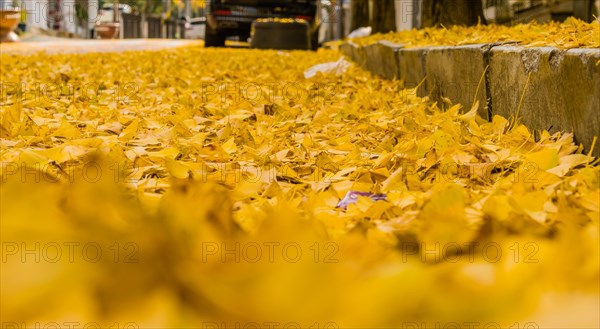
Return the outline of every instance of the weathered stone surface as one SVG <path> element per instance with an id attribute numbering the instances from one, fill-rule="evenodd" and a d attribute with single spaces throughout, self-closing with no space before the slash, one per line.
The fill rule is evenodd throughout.
<path id="1" fill-rule="evenodd" d="M 366 69 L 366 57 L 364 56 L 365 52 L 363 48 L 351 42 L 345 42 L 340 48 L 340 49 L 343 54 L 351 59 L 362 67 Z"/>
<path id="2" fill-rule="evenodd" d="M 488 118 L 487 96 L 486 94 L 487 86 L 485 75 L 487 64 L 487 53 L 492 45 L 485 44 L 479 44 L 477 45 L 468 45 L 452 47 L 431 47 L 427 54 L 426 68 L 427 78 L 427 84 L 431 98 L 443 106 L 443 98 L 448 98 L 454 103 L 458 103 L 464 105 L 463 110 L 467 111 L 471 109 L 474 101 L 479 101 L 479 114 L 484 118 Z"/>
<path id="3" fill-rule="evenodd" d="M 379 44 L 375 43 L 375 44 L 368 45 L 361 48 L 364 52 L 364 61 L 358 61 L 359 64 L 365 69 L 373 73 L 378 75 L 382 75 L 380 67 L 381 57 L 380 48 Z M 378 60 L 373 60 L 375 58 Z"/>
<path id="4" fill-rule="evenodd" d="M 355 47 L 357 47 L 355 45 L 349 42 L 346 42 L 342 44 L 339 49 L 342 54 L 352 60 L 354 60 L 354 56 L 353 52 Z"/>
<path id="5" fill-rule="evenodd" d="M 379 61 L 377 74 L 378 74 L 388 79 L 398 79 L 400 75 L 397 57 L 397 53 L 402 50 L 402 45 L 389 42 L 384 40 L 379 42 L 378 44 Z"/>
<path id="6" fill-rule="evenodd" d="M 361 47 L 357 45 L 353 50 L 353 55 L 354 61 L 362 67 L 366 69 L 367 67 L 367 63 L 368 59 L 366 55 L 366 47 Z"/>
<path id="7" fill-rule="evenodd" d="M 523 123 L 533 129 L 544 129 L 553 131 L 565 131 L 574 132 L 576 141 L 582 144 L 589 150 L 594 137 L 600 135 L 600 65 L 595 65 L 600 59 L 600 49 L 575 49 L 564 51 L 549 47 L 526 48 L 513 46 L 501 46 L 490 49 L 490 93 L 493 113 L 507 117 L 518 115 Z M 598 143 L 592 153 L 600 155 Z M 522 96 L 523 101 L 519 109 L 519 103 Z"/>
<path id="8" fill-rule="evenodd" d="M 399 79 L 403 81 L 406 88 L 414 88 L 422 84 L 417 91 L 417 96 L 424 96 L 428 95 L 428 89 L 424 79 L 426 78 L 426 65 L 428 48 L 422 47 L 424 48 L 411 48 L 399 50 L 396 55 L 398 69 Z"/>
<path id="9" fill-rule="evenodd" d="M 479 114 L 488 119 L 497 114 L 508 118 L 517 114 L 522 122 L 532 129 L 574 132 L 576 141 L 584 145 L 587 150 L 591 147 L 594 136 L 600 136 L 600 65 L 595 65 L 600 59 L 600 49 L 573 49 L 565 51 L 549 47 L 526 47 L 493 44 L 444 47 L 402 48 L 398 45 L 382 42 L 366 47 L 349 44 L 342 47 L 342 51 L 365 69 L 390 79 L 396 78 L 403 81 L 406 88 L 414 88 L 427 79 L 416 92 L 420 96 L 430 95 L 432 99 L 440 101 L 444 97 L 455 103 L 463 104 L 466 110 L 470 109 L 474 99 L 480 101 Z M 600 141 L 593 151 L 596 156 L 600 156 Z M 518 108 L 522 96 L 524 100 Z"/>
<path id="10" fill-rule="evenodd" d="M 344 43 L 340 48 L 341 52 L 350 58 L 364 69 L 388 79 L 396 79 L 403 80 L 406 88 L 414 88 L 421 84 L 418 91 L 418 96 L 424 96 L 428 95 L 428 90 L 425 81 L 426 73 L 425 60 L 427 52 L 429 48 L 415 48 L 403 49 L 402 45 L 396 44 L 386 41 L 382 41 L 376 44 L 361 47 L 351 42 Z"/>

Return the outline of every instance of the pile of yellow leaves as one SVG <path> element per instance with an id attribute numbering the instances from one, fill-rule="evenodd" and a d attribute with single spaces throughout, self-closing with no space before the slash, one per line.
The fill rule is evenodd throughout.
<path id="1" fill-rule="evenodd" d="M 434 28 L 415 29 L 384 34 L 379 33 L 368 37 L 355 38 L 351 41 L 362 46 L 385 40 L 402 45 L 407 48 L 427 46 L 452 46 L 500 42 L 505 43 L 517 43 L 526 47 L 543 46 L 552 46 L 560 49 L 583 48 L 600 48 L 600 20 L 589 23 L 570 17 L 564 22 L 550 22 L 541 24 L 534 22 L 512 26 L 497 25 L 493 24 L 467 27 L 457 26 Z"/>
<path id="2" fill-rule="evenodd" d="M 421 327 L 521 328 L 598 327 L 599 287 L 599 171 L 596 160 L 584 154 L 568 134 L 533 133 L 517 121 L 496 116 L 490 123 L 476 116 L 476 108 L 463 110 L 457 105 L 445 111 L 394 81 L 381 80 L 353 66 L 341 75 L 321 74 L 306 80 L 302 72 L 316 64 L 334 61 L 340 56 L 335 51 L 299 52 L 188 48 L 155 52 L 71 55 L 1 56 L 2 91 L 0 128 L 2 275 L 2 323 L 43 327 L 51 322 L 117 328 L 346 328 Z M 345 210 L 335 206 L 350 190 L 386 194 L 386 201 L 361 196 Z"/>

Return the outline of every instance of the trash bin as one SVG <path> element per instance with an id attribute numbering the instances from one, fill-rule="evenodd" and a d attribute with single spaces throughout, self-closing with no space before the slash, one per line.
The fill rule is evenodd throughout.
<path id="1" fill-rule="evenodd" d="M 116 22 L 111 22 L 113 23 L 105 22 L 107 23 L 103 23 L 96 25 L 95 29 L 96 31 L 96 35 L 100 37 L 102 39 L 113 39 L 117 37 L 119 32 L 120 27 L 120 23 Z"/>
<path id="2" fill-rule="evenodd" d="M 310 25 L 307 21 L 296 19 L 284 19 L 280 20 L 266 19 L 261 19 L 253 22 L 251 30 L 251 47 L 260 49 L 307 50 L 312 50 Z"/>
<path id="3" fill-rule="evenodd" d="M 0 10 L 0 42 L 13 42 L 18 41 L 17 35 L 13 32 L 17 27 L 20 21 L 21 13 L 19 10 Z"/>

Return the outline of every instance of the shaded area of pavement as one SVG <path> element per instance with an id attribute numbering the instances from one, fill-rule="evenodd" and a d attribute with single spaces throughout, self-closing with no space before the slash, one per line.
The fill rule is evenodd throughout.
<path id="1" fill-rule="evenodd" d="M 50 54 L 57 53 L 75 53 L 104 52 L 138 51 L 145 50 L 156 50 L 196 45 L 203 46 L 203 41 L 197 40 L 148 39 L 107 40 L 72 39 L 60 38 L 35 35 L 37 36 L 25 37 L 18 43 L 4 43 L 0 44 L 0 53 L 5 54 L 24 54 L 40 52 L 45 52 Z"/>

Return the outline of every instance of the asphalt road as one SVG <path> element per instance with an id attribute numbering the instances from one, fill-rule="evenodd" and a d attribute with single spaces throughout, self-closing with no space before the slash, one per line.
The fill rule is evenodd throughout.
<path id="1" fill-rule="evenodd" d="M 40 36 L 36 36 L 27 38 L 18 43 L 4 43 L 0 44 L 0 53 L 5 54 L 21 54 L 34 53 L 42 51 L 50 54 L 57 53 L 65 53 L 114 52 L 128 51 L 155 50 L 165 49 L 193 45 L 203 46 L 203 42 L 195 40 L 154 39 L 137 39 L 115 40 L 92 40 L 70 39 L 59 38 Z"/>

